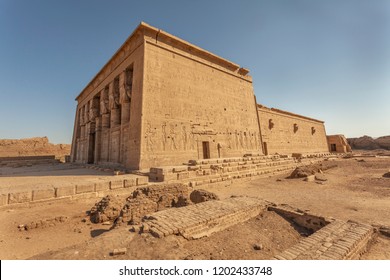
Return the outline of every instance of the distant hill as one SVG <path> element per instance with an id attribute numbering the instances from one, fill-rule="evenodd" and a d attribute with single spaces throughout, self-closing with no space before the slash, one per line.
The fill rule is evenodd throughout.
<path id="1" fill-rule="evenodd" d="M 381 149 L 390 150 L 390 136 L 383 136 L 375 139 L 369 136 L 365 136 L 367 135 L 357 138 L 348 138 L 347 140 L 352 149 L 373 150 L 377 149 Z"/>
<path id="2" fill-rule="evenodd" d="M 48 137 L 34 137 L 36 138 L 14 139 L 0 139 L 0 157 L 28 156 L 54 155 L 58 158 L 61 158 L 65 156 L 70 154 L 71 144 L 55 144 L 49 143 Z"/>

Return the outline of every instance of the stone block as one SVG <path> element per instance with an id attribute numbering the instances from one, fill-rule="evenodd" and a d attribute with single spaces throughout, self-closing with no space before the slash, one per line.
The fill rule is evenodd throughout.
<path id="1" fill-rule="evenodd" d="M 177 178 L 178 180 L 185 179 L 189 178 L 189 172 L 182 172 L 177 174 Z"/>
<path id="2" fill-rule="evenodd" d="M 110 189 L 117 189 L 122 188 L 124 187 L 123 180 L 118 180 L 114 181 L 111 181 L 110 184 Z"/>
<path id="3" fill-rule="evenodd" d="M 52 187 L 52 189 L 34 190 L 33 189 L 32 195 L 32 199 L 33 201 L 40 200 L 48 199 L 56 197 L 55 196 L 55 191 Z"/>
<path id="4" fill-rule="evenodd" d="M 73 186 L 66 186 L 62 187 L 59 187 L 55 189 L 55 193 L 56 197 L 58 197 L 71 196 L 75 194 L 75 187 Z"/>
<path id="5" fill-rule="evenodd" d="M 186 166 L 176 166 L 173 168 L 173 172 L 177 173 L 180 172 L 184 172 L 188 170 L 188 167 Z"/>
<path id="6" fill-rule="evenodd" d="M 90 184 L 82 185 L 77 185 L 76 188 L 76 194 L 92 192 L 96 191 L 95 190 L 95 184 L 91 183 Z"/>
<path id="7" fill-rule="evenodd" d="M 1 194 L 0 197 L 0 206 L 3 206 L 8 204 L 8 194 Z"/>
<path id="8" fill-rule="evenodd" d="M 11 204 L 19 203 L 30 202 L 32 199 L 32 192 L 22 192 L 18 193 L 10 193 L 9 195 L 9 199 L 8 203 Z"/>
<path id="9" fill-rule="evenodd" d="M 128 179 L 125 179 L 124 182 L 124 188 L 130 188 L 128 187 L 136 186 L 136 178 L 132 178 Z"/>
<path id="10" fill-rule="evenodd" d="M 110 189 L 110 182 L 98 182 L 100 183 L 96 183 L 95 186 L 95 191 L 97 192 L 102 191 L 106 191 Z"/>
<path id="11" fill-rule="evenodd" d="M 144 176 L 139 176 L 141 177 L 137 177 L 136 180 L 136 185 L 138 186 L 140 185 L 144 185 L 148 184 L 148 177 Z"/>

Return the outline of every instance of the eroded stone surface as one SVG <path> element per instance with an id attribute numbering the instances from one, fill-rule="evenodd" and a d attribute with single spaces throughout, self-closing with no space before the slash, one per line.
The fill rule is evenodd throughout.
<path id="1" fill-rule="evenodd" d="M 148 217 L 144 223 L 147 227 L 152 235 L 160 238 L 174 234 L 179 234 L 188 239 L 195 239 L 203 237 L 224 229 L 232 225 L 245 221 L 258 215 L 262 212 L 266 210 L 266 203 L 260 199 L 247 197 L 233 197 L 228 199 L 207 201 L 203 203 L 196 204 L 181 208 L 174 208 L 154 213 Z"/>

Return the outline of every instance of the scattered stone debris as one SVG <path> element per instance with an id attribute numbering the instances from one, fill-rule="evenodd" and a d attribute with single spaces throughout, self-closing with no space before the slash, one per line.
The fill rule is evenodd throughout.
<path id="1" fill-rule="evenodd" d="M 323 163 L 311 164 L 306 166 L 302 166 L 298 167 L 292 172 L 288 178 L 290 179 L 297 178 L 304 178 L 311 175 L 315 175 L 317 173 L 323 173 L 323 171 L 328 170 L 328 169 L 337 167 L 337 164 L 336 164 L 332 162 L 321 162 Z"/>
<path id="2" fill-rule="evenodd" d="M 90 218 L 91 222 L 96 223 L 100 223 L 108 221 L 113 221 L 118 218 L 121 212 L 122 206 L 122 204 L 117 197 L 110 195 L 105 196 L 107 197 L 102 198 L 102 200 L 98 202 L 91 208 L 90 213 Z"/>
<path id="3" fill-rule="evenodd" d="M 122 208 L 119 217 L 115 220 L 115 225 L 119 225 L 123 223 L 132 224 L 137 224 L 141 223 L 144 216 L 167 208 L 176 207 L 182 207 L 190 204 L 189 197 L 190 188 L 184 184 L 178 183 L 173 183 L 169 184 L 153 185 L 150 186 L 138 188 L 134 191 L 132 195 L 127 198 L 125 204 Z"/>
<path id="4" fill-rule="evenodd" d="M 194 204 L 200 203 L 211 200 L 219 200 L 218 196 L 215 193 L 209 192 L 203 189 L 197 189 L 199 190 L 195 190 L 190 194 L 190 198 L 191 202 L 196 203 Z"/>

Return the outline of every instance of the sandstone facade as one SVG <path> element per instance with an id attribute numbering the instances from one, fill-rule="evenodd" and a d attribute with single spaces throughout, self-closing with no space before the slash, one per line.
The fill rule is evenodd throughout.
<path id="1" fill-rule="evenodd" d="M 78 103 L 76 113 L 71 155 L 71 160 L 75 162 L 119 166 L 129 169 L 146 169 L 155 166 L 179 165 L 190 160 L 216 158 L 241 157 L 247 154 L 308 152 L 328 152 L 323 122 L 295 115 L 292 125 L 298 123 L 298 133 L 287 128 L 283 121 L 287 133 L 275 133 L 268 131 L 263 136 L 262 120 L 264 124 L 271 118 L 261 113 L 256 103 L 251 78 L 246 69 L 152 26 L 141 23 L 127 40 L 76 99 Z M 279 137 L 290 137 L 292 142 L 285 148 Z M 278 113 L 280 119 L 293 117 Z M 272 117 L 276 122 L 275 111 Z M 263 147 L 269 149 L 264 152 Z"/>
<path id="2" fill-rule="evenodd" d="M 260 128 L 263 145 L 264 154 L 273 154 L 278 153 L 283 154 L 306 153 L 326 153 L 329 151 L 327 142 L 325 129 L 323 121 L 321 121 L 274 108 L 268 108 L 262 105 L 258 105 L 258 112 L 260 123 Z"/>

